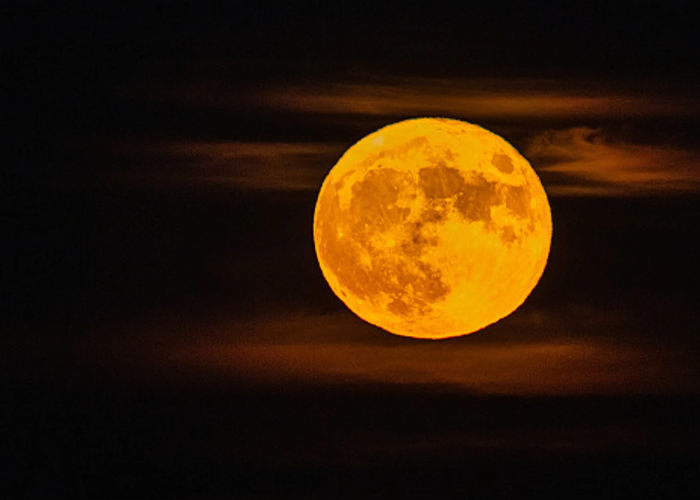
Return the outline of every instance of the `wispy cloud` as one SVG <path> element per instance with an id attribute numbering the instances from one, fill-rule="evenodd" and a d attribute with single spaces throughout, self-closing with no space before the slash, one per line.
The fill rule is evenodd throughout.
<path id="1" fill-rule="evenodd" d="M 212 142 L 190 141 L 119 146 L 125 151 L 148 162 L 143 169 L 133 173 L 136 178 L 152 178 L 162 183 L 205 184 L 244 189 L 302 190 L 318 189 L 325 175 L 349 145 L 382 124 L 398 119 L 419 116 L 447 116 L 477 123 L 492 120 L 511 133 L 506 138 L 519 143 L 525 155 L 541 173 L 548 193 L 553 196 L 622 196 L 700 191 L 700 151 L 662 143 L 639 144 L 621 139 L 599 124 L 613 121 L 634 126 L 635 120 L 657 117 L 700 116 L 700 103 L 695 90 L 680 86 L 649 85 L 538 79 L 453 79 L 384 77 L 361 82 L 316 81 L 272 85 L 243 89 L 213 81 L 149 90 L 148 96 L 202 109 L 274 113 L 282 112 L 281 127 L 305 126 L 309 137 L 321 132 L 332 122 L 340 139 L 347 135 L 347 142 L 325 142 L 321 140 L 299 143 L 277 141 L 273 135 L 265 142 Z"/>
<path id="2" fill-rule="evenodd" d="M 268 108 L 317 114 L 346 114 L 400 116 L 426 116 L 441 115 L 473 119 L 496 118 L 583 118 L 604 117 L 684 116 L 700 114 L 700 105 L 688 98 L 686 89 L 657 84 L 652 87 L 661 87 L 662 92 L 652 93 L 630 84 L 623 88 L 604 81 L 585 82 L 565 80 L 521 78 L 499 79 L 484 79 L 384 77 L 379 79 L 375 77 L 366 81 L 310 81 L 299 83 L 266 86 L 252 90 L 241 90 L 217 81 L 209 81 L 148 91 L 151 96 L 195 105 L 229 109 L 245 107 Z"/>
<path id="3" fill-rule="evenodd" d="M 700 190 L 700 152 L 666 146 L 634 144 L 612 139 L 599 129 L 587 127 L 576 127 L 560 130 L 547 130 L 534 137 L 524 154 L 539 167 L 540 172 L 552 172 L 566 174 L 548 188 L 548 192 L 554 195 L 622 195 L 649 194 Z"/>
<path id="4" fill-rule="evenodd" d="M 271 89 L 254 96 L 256 101 L 275 108 L 316 113 L 325 113 L 400 116 L 429 116 L 436 115 L 470 117 L 474 119 L 511 117 L 560 117 L 574 114 L 587 116 L 597 114 L 604 110 L 608 113 L 615 108 L 626 109 L 635 105 L 631 102 L 626 102 L 617 97 L 597 96 L 584 96 L 538 90 L 494 89 L 487 86 L 476 86 L 450 81 L 434 81 L 414 82 L 403 84 L 328 84 Z"/>
<path id="5" fill-rule="evenodd" d="M 159 141 L 155 142 L 139 141 L 119 141 L 110 143 L 111 153 L 127 160 L 129 164 L 138 166 L 114 180 L 118 182 L 135 182 L 190 186 L 205 185 L 252 190 L 272 190 L 293 191 L 318 189 L 328 171 L 343 152 L 344 146 L 332 143 L 292 142 L 248 142 L 226 141 L 215 142 L 195 141 Z"/>
<path id="6" fill-rule="evenodd" d="M 496 338 L 488 339 L 471 336 L 444 342 L 424 342 L 401 339 L 376 343 L 349 339 L 357 334 L 353 330 L 381 336 L 382 332 L 342 315 L 330 316 L 300 316 L 253 326 L 255 333 L 247 342 L 204 343 L 171 353 L 169 361 L 180 368 L 200 370 L 220 376 L 237 376 L 274 384 L 294 380 L 307 382 L 374 382 L 403 385 L 430 384 L 454 386 L 476 393 L 529 395 L 544 394 L 614 394 L 653 393 L 659 391 L 659 380 L 676 382 L 662 384 L 664 392 L 674 385 L 681 393 L 689 388 L 678 383 L 684 376 L 670 369 L 668 360 L 649 363 L 654 354 L 648 347 L 624 346 L 593 337 L 577 338 L 569 332 L 555 332 L 551 337 L 527 338 L 526 334 L 517 339 L 499 340 L 497 333 L 490 333 Z M 315 332 L 313 340 L 292 339 L 289 335 L 298 335 L 308 331 Z"/>
<path id="7" fill-rule="evenodd" d="M 60 351 L 63 359 L 70 358 L 72 367 L 88 366 L 92 370 L 107 371 L 116 376 L 138 379 L 138 383 L 158 382 L 182 384 L 250 381 L 256 385 L 360 383 L 376 383 L 396 385 L 441 385 L 481 394 L 530 395 L 696 393 L 699 389 L 686 363 L 676 363 L 672 354 L 649 345 L 621 341 L 619 332 L 630 327 L 626 319 L 605 311 L 572 308 L 565 311 L 522 314 L 493 326 L 484 332 L 446 341 L 421 341 L 393 336 L 361 321 L 348 312 L 322 315 L 302 312 L 268 317 L 172 321 L 119 329 L 111 335 L 78 341 L 71 356 L 65 344 Z M 613 342 L 591 334 L 602 322 L 619 334 Z"/>
<path id="8" fill-rule="evenodd" d="M 129 142 L 121 141 L 110 146 L 112 156 L 116 155 L 120 163 L 132 166 L 127 172 L 118 171 L 112 180 L 116 182 L 132 182 L 168 186 L 208 186 L 249 190 L 304 191 L 317 190 L 330 169 L 342 154 L 347 145 L 335 143 L 243 142 L 211 142 L 191 141 Z M 582 126 L 570 128 L 545 130 L 532 137 L 523 152 L 540 174 L 549 196 L 620 196 L 660 194 L 700 191 L 700 152 L 671 146 L 631 143 L 613 139 L 600 129 Z"/>

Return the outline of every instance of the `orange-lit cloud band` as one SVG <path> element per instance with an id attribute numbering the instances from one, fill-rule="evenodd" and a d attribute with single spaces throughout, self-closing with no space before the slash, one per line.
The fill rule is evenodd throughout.
<path id="1" fill-rule="evenodd" d="M 610 140 L 601 132 L 585 126 L 558 130 L 546 130 L 531 138 L 523 153 L 539 173 L 549 196 L 614 196 L 647 195 L 700 191 L 700 152 L 667 146 L 643 145 Z M 120 154 L 148 164 L 145 168 L 131 172 L 116 182 L 144 182 L 166 186 L 207 186 L 253 190 L 302 191 L 317 191 L 329 170 L 343 153 L 345 145 L 318 143 L 278 143 L 196 142 L 189 141 L 153 144 L 119 144 Z M 560 174 L 554 178 L 550 173 Z"/>
<path id="2" fill-rule="evenodd" d="M 244 107 L 265 108 L 316 114 L 340 114 L 400 116 L 446 116 L 468 120 L 483 119 L 548 118 L 652 117 L 661 116 L 697 116 L 700 112 L 700 106 L 693 97 L 693 90 L 682 86 L 661 83 L 639 84 L 599 81 L 586 82 L 567 80 L 520 78 L 497 79 L 423 78 L 396 77 L 352 82 L 310 81 L 302 83 L 267 86 L 253 90 L 240 91 L 219 82 L 148 90 L 149 95 L 199 106 L 231 109 Z"/>
<path id="3" fill-rule="evenodd" d="M 394 78 L 377 83 L 346 83 L 308 82 L 304 84 L 278 85 L 242 92 L 222 84 L 203 83 L 185 88 L 176 87 L 148 92 L 150 96 L 200 108 L 227 109 L 234 113 L 240 109 L 284 112 L 287 120 L 302 122 L 317 127 L 329 121 L 356 131 L 356 135 L 348 133 L 346 142 L 305 142 L 179 141 L 152 143 L 119 143 L 113 149 L 149 163 L 131 176 L 165 184 L 222 186 L 243 189 L 292 190 L 318 190 L 326 174 L 349 145 L 375 128 L 404 117 L 441 116 L 458 118 L 478 124 L 482 120 L 494 120 L 502 124 L 504 137 L 518 137 L 520 150 L 541 174 L 547 193 L 553 196 L 615 196 L 648 195 L 700 191 L 700 152 L 676 144 L 638 144 L 615 136 L 613 132 L 599 128 L 600 119 L 629 123 L 642 118 L 700 116 L 700 103 L 687 88 L 667 88 L 659 85 L 646 87 L 662 89 L 653 93 L 630 84 L 625 87 L 608 83 L 521 79 L 487 80 Z"/>
<path id="4" fill-rule="evenodd" d="M 646 195 L 663 193 L 700 191 L 700 152 L 664 146 L 633 144 L 612 140 L 599 130 L 586 127 L 576 127 L 562 130 L 547 130 L 534 137 L 524 153 L 544 173 L 552 172 L 564 174 L 557 184 L 550 185 L 548 191 L 550 195 Z"/>
<path id="5" fill-rule="evenodd" d="M 80 339 L 71 347 L 63 340 L 55 362 L 70 363 L 70 369 L 85 369 L 120 378 L 133 379 L 139 384 L 148 383 L 186 385 L 249 382 L 255 385 L 374 383 L 402 386 L 425 385 L 443 386 L 478 394 L 535 395 L 688 394 L 697 394 L 700 390 L 692 368 L 681 354 L 632 341 L 588 335 L 602 322 L 623 330 L 630 327 L 620 315 L 587 309 L 563 311 L 562 317 L 532 313 L 495 325 L 486 336 L 473 335 L 441 342 L 412 341 L 382 333 L 346 312 L 327 315 L 297 313 L 266 318 L 203 320 L 169 320 L 127 327 L 115 327 L 118 334 Z M 22 348 L 15 346 L 10 351 L 21 357 Z M 579 327 L 568 325 L 572 315 Z M 41 359 L 42 364 L 49 364 L 51 359 Z M 571 329 L 581 328 L 585 335 Z"/>
<path id="6" fill-rule="evenodd" d="M 283 142 L 194 141 L 136 141 L 113 141 L 108 147 L 110 154 L 122 158 L 122 163 L 130 162 L 142 167 L 128 172 L 120 178 L 110 179 L 115 182 L 140 183 L 170 187 L 203 186 L 252 190 L 294 191 L 308 191 L 318 189 L 328 169 L 343 152 L 345 146 L 332 143 L 305 142 L 301 143 Z"/>

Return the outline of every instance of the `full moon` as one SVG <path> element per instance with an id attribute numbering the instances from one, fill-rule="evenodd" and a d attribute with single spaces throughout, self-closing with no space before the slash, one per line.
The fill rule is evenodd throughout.
<path id="1" fill-rule="evenodd" d="M 396 335 L 432 339 L 452 337 L 473 333 L 509 315 L 523 303 L 538 282 L 546 266 L 552 235 L 551 213 L 545 190 L 528 161 L 503 138 L 481 127 L 458 120 L 439 118 L 418 118 L 391 124 L 365 137 L 348 149 L 328 174 L 320 190 L 314 214 L 314 238 L 317 257 L 324 276 L 334 293 L 359 317 Z"/>

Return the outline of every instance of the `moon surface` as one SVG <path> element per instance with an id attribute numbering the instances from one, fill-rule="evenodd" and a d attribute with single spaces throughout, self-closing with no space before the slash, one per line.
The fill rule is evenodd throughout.
<path id="1" fill-rule="evenodd" d="M 396 335 L 434 339 L 464 335 L 481 329 L 512 313 L 524 302 L 541 277 L 548 258 L 552 232 L 551 213 L 545 190 L 528 161 L 504 139 L 478 126 L 454 119 L 418 118 L 391 124 L 361 139 L 345 152 L 326 178 L 319 193 L 314 216 L 314 241 L 320 267 L 333 292 L 359 317 Z"/>

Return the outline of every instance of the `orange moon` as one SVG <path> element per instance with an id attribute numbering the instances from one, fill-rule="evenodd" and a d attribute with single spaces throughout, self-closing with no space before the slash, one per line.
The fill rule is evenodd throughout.
<path id="1" fill-rule="evenodd" d="M 540 180 L 526 159 L 503 138 L 481 127 L 458 120 L 439 118 L 418 118 L 391 124 L 370 134 L 348 149 L 329 173 L 320 190 L 314 214 L 314 242 L 319 265 L 333 292 L 360 318 L 399 336 L 436 339 L 465 335 L 481 329 L 512 313 L 523 303 L 538 282 L 546 266 L 552 235 L 552 219 L 547 197 Z"/>

